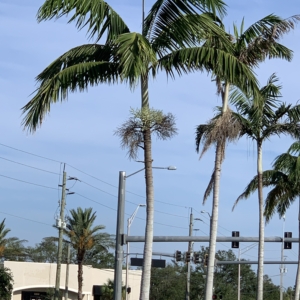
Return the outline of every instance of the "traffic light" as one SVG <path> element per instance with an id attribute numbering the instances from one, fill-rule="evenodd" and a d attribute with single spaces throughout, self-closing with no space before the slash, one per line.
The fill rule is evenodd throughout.
<path id="1" fill-rule="evenodd" d="M 204 260 L 204 266 L 207 267 L 208 265 L 208 254 L 205 254 L 204 258 L 203 262 Z"/>
<path id="2" fill-rule="evenodd" d="M 177 250 L 175 254 L 175 258 L 176 262 L 181 261 L 181 251 Z"/>
<path id="3" fill-rule="evenodd" d="M 217 295 L 215 293 L 212 297 L 212 299 L 217 299 Z"/>
<path id="4" fill-rule="evenodd" d="M 191 253 L 189 252 L 190 251 L 186 252 L 186 262 L 190 262 L 191 257 Z"/>
<path id="5" fill-rule="evenodd" d="M 195 264 L 199 264 L 200 262 L 200 253 L 195 253 L 194 258 L 194 262 Z"/>
<path id="6" fill-rule="evenodd" d="M 223 298 L 221 294 L 219 297 L 219 299 L 221 299 L 222 300 Z"/>
<path id="7" fill-rule="evenodd" d="M 239 242 L 233 241 L 232 240 L 231 247 L 232 248 L 239 248 Z M 232 237 L 239 237 L 239 231 L 232 231 Z"/>
<path id="8" fill-rule="evenodd" d="M 285 242 L 284 240 L 284 249 L 292 249 L 292 242 Z M 284 232 L 284 238 L 292 238 L 292 232 Z"/>

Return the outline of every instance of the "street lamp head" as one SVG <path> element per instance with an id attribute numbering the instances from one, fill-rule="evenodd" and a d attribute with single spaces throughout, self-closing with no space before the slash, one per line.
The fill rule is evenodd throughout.
<path id="1" fill-rule="evenodd" d="M 146 207 L 146 204 L 139 204 L 140 207 Z"/>
<path id="2" fill-rule="evenodd" d="M 175 166 L 170 166 L 166 168 L 169 170 L 177 170 L 177 167 Z"/>
<path id="3" fill-rule="evenodd" d="M 203 222 L 203 220 L 199 218 L 195 218 L 194 220 L 201 221 Z"/>

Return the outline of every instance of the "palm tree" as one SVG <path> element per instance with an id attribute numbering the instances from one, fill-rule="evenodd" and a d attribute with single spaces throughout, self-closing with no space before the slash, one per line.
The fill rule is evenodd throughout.
<path id="1" fill-rule="evenodd" d="M 217 12 L 222 16 L 225 12 L 224 3 L 220 0 L 156 0 L 143 22 L 142 34 L 130 32 L 128 27 L 119 15 L 104 0 L 46 0 L 38 13 L 39 21 L 70 15 L 69 22 L 75 21 L 78 29 L 86 27 L 90 37 L 95 43 L 75 47 L 58 58 L 37 76 L 38 87 L 35 96 L 23 107 L 23 111 L 26 115 L 23 121 L 24 127 L 33 132 L 40 126 L 45 116 L 50 110 L 51 104 L 68 99 L 68 92 L 83 91 L 90 85 L 97 85 L 101 83 L 110 83 L 127 82 L 131 87 L 135 87 L 137 82 L 141 81 L 141 89 L 142 109 L 146 114 L 149 107 L 148 77 L 157 75 L 158 70 L 164 71 L 173 78 L 175 73 L 182 74 L 193 70 L 214 69 L 215 73 L 235 83 L 237 79 L 256 90 L 256 81 L 251 71 L 233 55 L 227 48 L 231 48 L 231 44 L 226 35 L 214 22 Z M 144 261 L 141 285 L 141 299 L 147 300 L 149 296 L 152 246 L 154 193 L 152 173 L 152 143 L 150 129 L 143 132 L 147 211 L 145 235 L 146 239 L 144 250 Z M 221 39 L 224 45 L 222 49 L 203 45 L 203 39 L 208 33 Z M 97 44 L 106 32 L 106 43 L 102 45 Z M 213 13 L 197 14 L 209 11 Z"/>
<path id="2" fill-rule="evenodd" d="M 102 294 L 101 299 L 106 300 L 113 300 L 114 290 L 114 281 L 110 279 L 109 278 L 102 288 Z M 126 296 L 126 287 L 124 286 L 122 286 L 122 299 L 120 300 L 124 300 Z"/>
<path id="3" fill-rule="evenodd" d="M 11 230 L 9 228 L 5 228 L 5 219 L 3 219 L 3 220 L 0 224 L 0 257 L 2 257 L 4 253 L 5 248 L 8 241 L 8 238 L 7 240 L 6 236 Z"/>
<path id="4" fill-rule="evenodd" d="M 299 187 L 300 177 L 299 161 L 300 157 L 300 142 L 296 140 L 289 148 L 287 152 L 278 156 L 273 163 L 273 169 L 264 171 L 262 176 L 263 186 L 272 188 L 267 195 L 265 202 L 265 210 L 264 214 L 266 218 L 266 222 L 269 222 L 276 210 L 280 217 L 285 216 L 286 211 L 295 200 L 300 200 L 300 191 Z M 249 197 L 258 187 L 258 181 L 256 175 L 247 186 L 245 190 L 246 197 Z M 295 291 L 294 300 L 299 299 L 300 289 L 300 258 L 299 258 L 295 283 Z M 298 220 L 299 225 L 298 229 L 299 241 L 300 239 L 300 220 Z M 300 201 L 299 203 L 299 210 L 300 208 Z M 299 245 L 299 251 L 300 249 L 300 243 Z"/>
<path id="5" fill-rule="evenodd" d="M 11 260 L 21 260 L 21 261 L 25 260 L 26 255 L 26 250 L 23 244 L 27 240 L 20 240 L 20 239 L 16 237 L 12 237 L 6 238 L 7 234 L 11 231 L 10 229 L 5 227 L 5 220 L 4 218 L 0 224 L 0 259 Z"/>
<path id="6" fill-rule="evenodd" d="M 260 97 L 257 99 L 249 98 L 238 90 L 234 90 L 231 96 L 231 100 L 238 112 L 233 114 L 233 119 L 240 123 L 241 127 L 241 136 L 245 135 L 255 141 L 257 149 L 257 183 L 259 210 L 259 239 L 258 262 L 258 285 L 257 298 L 261 300 L 263 289 L 261 279 L 263 276 L 264 242 L 264 211 L 263 182 L 262 149 L 264 141 L 275 135 L 279 135 L 283 134 L 288 135 L 294 138 L 299 138 L 300 134 L 300 127 L 299 123 L 300 117 L 300 106 L 295 106 L 287 105 L 279 100 L 281 87 L 276 84 L 278 80 L 274 74 L 269 79 L 266 86 L 260 88 Z M 246 189 L 237 199 L 234 205 L 233 209 L 241 199 L 250 197 Z"/>
<path id="7" fill-rule="evenodd" d="M 237 84 L 217 74 L 214 73 L 218 93 L 221 94 L 222 102 L 222 118 L 219 118 L 214 127 L 213 133 L 209 130 L 210 126 L 204 125 L 199 125 L 196 130 L 196 150 L 199 154 L 201 140 L 205 140 L 201 157 L 213 143 L 216 145 L 215 163 L 212 176 L 204 195 L 204 202 L 213 190 L 213 198 L 209 248 L 210 249 L 207 273 L 206 298 L 209 299 L 212 297 L 213 286 L 214 266 L 218 218 L 220 176 L 222 163 L 224 159 L 226 142 L 237 138 L 239 134 L 239 130 L 236 124 L 231 123 L 230 111 L 228 111 L 228 98 L 231 85 Z M 257 67 L 258 63 L 268 58 L 282 58 L 290 61 L 292 57 L 292 51 L 277 42 L 283 34 L 294 28 L 294 23 L 300 20 L 300 16 L 297 15 L 285 20 L 273 15 L 269 15 L 264 18 L 256 22 L 244 31 L 244 21 L 241 25 L 240 30 L 234 24 L 234 36 L 228 35 L 233 45 L 232 54 L 242 63 L 252 68 Z M 215 36 L 207 37 L 205 45 L 208 47 L 214 46 L 223 49 L 223 44 Z M 263 274 L 260 274 L 258 299 L 262 299 L 263 295 Z M 220 26 L 224 29 L 224 25 L 220 22 Z M 210 131 L 210 138 L 206 135 Z"/>
<path id="8" fill-rule="evenodd" d="M 92 212 L 92 208 L 82 210 L 82 208 L 78 207 L 77 210 L 70 210 L 71 217 L 68 218 L 66 227 L 65 234 L 69 239 L 72 246 L 76 251 L 76 255 L 78 267 L 78 300 L 82 300 L 83 269 L 83 265 L 85 258 L 86 252 L 91 249 L 96 245 L 98 246 L 101 245 L 103 249 L 107 249 L 112 246 L 113 246 L 113 242 L 108 234 L 100 232 L 102 230 L 106 227 L 102 225 L 92 226 L 96 218 L 96 213 Z"/>

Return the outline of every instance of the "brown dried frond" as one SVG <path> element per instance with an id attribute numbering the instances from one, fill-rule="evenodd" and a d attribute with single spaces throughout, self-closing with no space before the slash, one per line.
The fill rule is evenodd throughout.
<path id="1" fill-rule="evenodd" d="M 152 126 L 151 127 L 151 133 L 155 133 L 157 137 L 158 138 L 164 140 L 168 139 L 172 137 L 176 134 L 177 134 L 177 129 L 175 123 L 175 117 L 170 113 L 166 114 L 168 115 L 162 115 L 162 116 L 159 120 L 155 120 Z"/>
<path id="2" fill-rule="evenodd" d="M 121 126 L 117 128 L 114 134 L 121 138 L 121 148 L 128 148 L 128 155 L 130 159 L 136 159 L 138 152 L 138 148 L 144 148 L 144 134 L 147 130 L 151 130 L 151 134 L 156 134 L 157 138 L 164 140 L 170 138 L 177 133 L 177 129 L 175 125 L 175 117 L 171 114 L 164 115 L 162 111 L 146 108 L 140 110 L 131 110 L 132 116 L 125 122 Z"/>
<path id="3" fill-rule="evenodd" d="M 226 141 L 230 142 L 234 141 L 239 138 L 242 129 L 242 125 L 240 123 L 237 119 L 233 117 L 232 111 L 228 107 L 227 111 L 210 121 L 208 125 L 208 131 L 205 135 L 204 144 L 200 157 L 201 158 L 208 149 L 213 145 L 219 143 L 221 144 L 222 152 L 222 162 L 225 157 L 225 151 Z"/>
<path id="4" fill-rule="evenodd" d="M 140 147 L 142 147 L 143 143 L 143 137 L 141 125 L 139 120 L 137 120 L 134 118 L 130 118 L 128 121 L 124 122 L 121 126 L 117 128 L 114 134 L 115 135 L 119 136 L 121 139 L 121 146 L 124 150 L 124 148 L 128 148 L 128 155 L 130 159 L 136 159 L 139 146 Z"/>

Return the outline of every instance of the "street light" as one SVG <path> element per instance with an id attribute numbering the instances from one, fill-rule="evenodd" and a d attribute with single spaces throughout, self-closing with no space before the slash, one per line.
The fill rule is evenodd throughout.
<path id="1" fill-rule="evenodd" d="M 138 211 L 139 207 L 144 207 L 147 205 L 145 204 L 139 204 L 136 208 L 132 215 L 127 219 L 127 236 L 129 236 L 130 231 L 130 227 Z M 126 289 L 125 288 L 126 293 L 126 300 L 128 299 L 128 283 L 129 279 L 128 275 L 129 269 L 129 244 L 127 241 L 127 248 L 126 265 L 126 285 L 125 283 Z"/>
<path id="2" fill-rule="evenodd" d="M 114 300 L 118 300 L 121 299 L 122 293 L 122 265 L 124 257 L 123 247 L 124 225 L 125 200 L 125 183 L 126 179 L 146 169 L 145 167 L 133 173 L 126 176 L 125 171 L 119 171 L 118 201 L 117 215 L 116 234 L 115 259 L 114 280 Z M 154 169 L 159 169 L 176 170 L 176 167 L 172 166 L 167 167 L 151 167 Z"/>

